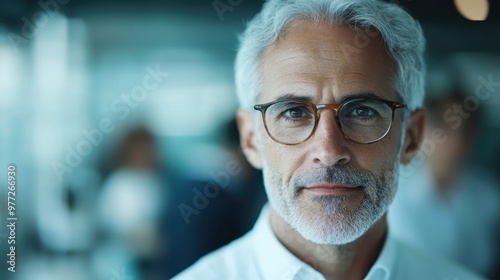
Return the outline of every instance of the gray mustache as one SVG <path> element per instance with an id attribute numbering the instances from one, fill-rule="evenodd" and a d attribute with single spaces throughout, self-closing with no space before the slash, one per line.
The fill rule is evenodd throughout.
<path id="1" fill-rule="evenodd" d="M 376 178 L 372 172 L 363 172 L 359 171 L 353 167 L 347 166 L 340 167 L 338 166 L 333 166 L 320 169 L 304 174 L 299 175 L 292 181 L 294 186 L 299 190 L 311 185 L 322 184 L 342 184 L 351 185 L 357 187 L 365 187 L 374 186 L 376 183 Z"/>

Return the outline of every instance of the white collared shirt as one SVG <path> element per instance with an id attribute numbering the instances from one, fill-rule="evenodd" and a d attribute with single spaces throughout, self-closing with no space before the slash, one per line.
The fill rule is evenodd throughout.
<path id="1" fill-rule="evenodd" d="M 272 231 L 269 220 L 269 212 L 266 204 L 263 209 L 257 222 L 252 230 L 244 236 L 198 260 L 195 264 L 178 275 L 173 279 L 201 279 L 205 280 L 214 279 L 259 279 L 282 280 L 305 280 L 326 279 L 318 271 L 299 259 L 283 246 Z M 416 251 L 398 242 L 389 235 L 378 258 L 364 279 L 369 280 L 416 279 L 457 280 L 482 279 L 460 268 L 441 259 L 431 257 Z"/>

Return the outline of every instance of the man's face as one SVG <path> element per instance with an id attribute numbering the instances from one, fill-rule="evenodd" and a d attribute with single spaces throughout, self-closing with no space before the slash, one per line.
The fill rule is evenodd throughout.
<path id="1" fill-rule="evenodd" d="M 321 117 L 314 135 L 306 142 L 296 145 L 283 145 L 272 140 L 265 131 L 264 126 L 253 123 L 253 118 L 241 113 L 239 117 L 243 148 L 252 164 L 263 169 L 266 190 L 271 206 L 287 223 L 305 238 L 319 244 L 345 244 L 357 239 L 365 232 L 384 214 L 396 191 L 397 175 L 400 159 L 400 152 L 406 147 L 400 142 L 403 131 L 401 110 L 396 111 L 392 128 L 388 135 L 380 141 L 372 144 L 359 144 L 344 138 L 335 121 L 333 110 L 320 110 Z M 368 93 L 387 100 L 400 101 L 393 85 L 395 63 L 385 50 L 385 46 L 379 36 L 363 37 L 370 43 L 361 48 L 355 47 L 361 36 L 347 26 L 334 26 L 324 23 L 316 24 L 305 21 L 297 21 L 280 39 L 263 54 L 261 63 L 262 90 L 257 103 L 272 102 L 285 95 L 310 98 L 314 104 L 339 104 L 343 99 Z"/>

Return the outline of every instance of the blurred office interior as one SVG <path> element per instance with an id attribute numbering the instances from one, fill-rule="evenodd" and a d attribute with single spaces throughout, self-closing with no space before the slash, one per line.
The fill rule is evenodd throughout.
<path id="1" fill-rule="evenodd" d="M 14 164 L 17 169 L 17 273 L 8 273 L 2 268 L 0 279 L 26 280 L 91 279 L 165 279 L 172 276 L 204 254 L 231 241 L 250 229 L 265 199 L 260 172 L 247 165 L 238 146 L 238 135 L 234 119 L 238 107 L 233 78 L 233 65 L 238 42 L 237 35 L 243 31 L 246 22 L 259 11 L 264 1 L 204 1 L 187 0 L 141 1 L 1 0 L 0 5 L 0 142 L 1 181 L 6 182 L 7 165 Z M 490 0 L 486 20 L 467 20 L 467 7 L 457 10 L 458 1 L 416 1 L 402 0 L 397 3 L 403 6 L 422 24 L 427 40 L 428 92 L 435 100 L 458 88 L 463 94 L 461 106 L 471 109 L 465 113 L 478 115 L 473 148 L 465 161 L 498 182 L 500 169 L 500 3 Z M 5 267 L 7 229 L 0 228 L 1 260 Z M 472 99 L 478 88 L 490 93 L 487 97 Z M 6 207 L 0 202 L 2 219 L 6 219 Z M 8 189 L 1 187 L 0 194 L 4 202 Z M 493 82 L 486 86 L 484 80 Z"/>

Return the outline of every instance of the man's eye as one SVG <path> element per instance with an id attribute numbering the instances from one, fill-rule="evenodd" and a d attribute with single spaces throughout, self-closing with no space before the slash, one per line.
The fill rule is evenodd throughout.
<path id="1" fill-rule="evenodd" d="M 372 117 L 376 115 L 376 113 L 372 108 L 366 107 L 357 107 L 352 110 L 350 114 L 351 116 L 366 117 Z"/>
<path id="2" fill-rule="evenodd" d="M 299 108 L 293 108 L 286 110 L 284 113 L 285 116 L 291 118 L 300 118 L 305 117 L 307 116 L 306 112 L 305 112 Z"/>

